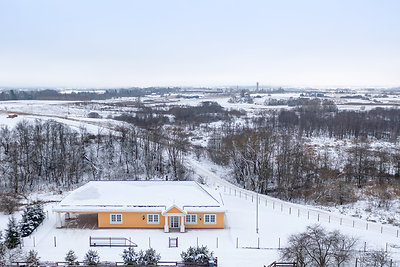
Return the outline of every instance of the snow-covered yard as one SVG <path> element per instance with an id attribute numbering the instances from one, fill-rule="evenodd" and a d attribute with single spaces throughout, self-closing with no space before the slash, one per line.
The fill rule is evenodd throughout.
<path id="1" fill-rule="evenodd" d="M 337 229 L 345 234 L 359 237 L 358 249 L 363 250 L 366 243 L 366 249 L 387 249 L 395 260 L 400 261 L 400 240 L 397 236 L 396 228 L 359 220 L 336 213 L 331 213 L 310 207 L 283 202 L 266 196 L 260 196 L 259 203 L 259 232 L 256 234 L 256 194 L 242 190 L 232 185 L 215 174 L 216 170 L 205 164 L 192 159 L 188 159 L 195 172 L 204 177 L 211 190 L 217 190 L 222 196 L 226 208 L 225 229 L 217 230 L 189 230 L 185 233 L 174 232 L 165 234 L 162 229 L 56 229 L 56 218 L 51 208 L 56 204 L 48 204 L 45 208 L 49 216 L 39 228 L 30 236 L 23 239 L 24 250 L 37 249 L 42 260 L 51 261 L 62 261 L 67 251 L 71 249 L 75 251 L 80 261 L 89 249 L 89 237 L 122 237 L 129 238 L 138 245 L 138 249 L 144 250 L 151 247 L 161 254 L 163 260 L 179 261 L 181 252 L 185 250 L 190 246 L 207 245 L 218 256 L 219 266 L 261 266 L 269 264 L 279 258 L 279 247 L 284 247 L 289 235 L 303 231 L 306 226 L 318 223 L 329 230 Z M 121 261 L 122 248 L 97 247 L 92 249 L 97 250 L 103 261 Z M 179 237 L 179 248 L 168 248 L 168 237 Z M 5 215 L 0 216 L 1 222 L 6 222 Z"/>

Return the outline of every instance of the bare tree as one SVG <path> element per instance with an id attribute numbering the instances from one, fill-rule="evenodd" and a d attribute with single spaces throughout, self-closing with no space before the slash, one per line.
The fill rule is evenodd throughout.
<path id="1" fill-rule="evenodd" d="M 325 229 L 318 225 L 308 226 L 305 232 L 289 236 L 288 246 L 281 251 L 281 257 L 282 259 L 296 262 L 300 267 L 309 266 L 317 266 L 322 267 L 335 266 L 340 267 L 352 259 L 352 250 L 357 241 L 355 238 L 346 236 L 337 231 L 327 232 Z"/>

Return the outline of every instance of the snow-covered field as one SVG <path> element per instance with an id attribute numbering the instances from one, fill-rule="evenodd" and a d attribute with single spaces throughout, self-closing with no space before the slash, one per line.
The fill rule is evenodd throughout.
<path id="1" fill-rule="evenodd" d="M 399 228 L 388 225 L 371 222 L 370 220 L 385 221 L 367 214 L 368 203 L 360 202 L 347 207 L 317 209 L 311 206 L 288 203 L 265 196 L 259 196 L 259 234 L 256 233 L 256 194 L 235 187 L 229 182 L 228 171 L 205 160 L 200 162 L 188 156 L 185 164 L 194 171 L 194 177 L 205 181 L 212 190 L 216 190 L 222 195 L 226 209 L 226 228 L 222 230 L 189 230 L 185 233 L 165 233 L 161 230 L 125 229 L 55 229 L 55 216 L 52 212 L 53 203 L 45 206 L 48 216 L 44 223 L 29 237 L 24 239 L 24 250 L 36 249 L 42 260 L 62 261 L 67 251 L 73 249 L 81 260 L 89 248 L 89 237 L 123 237 L 130 238 L 143 250 L 153 246 L 161 255 L 163 260 L 180 260 L 180 253 L 190 246 L 207 245 L 218 256 L 220 266 L 260 266 L 267 265 L 279 258 L 278 246 L 283 247 L 289 235 L 303 231 L 307 225 L 318 223 L 328 229 L 338 229 L 345 234 L 358 236 L 361 251 L 366 244 L 367 249 L 387 249 L 395 260 L 400 262 L 400 247 Z M 113 99 L 105 101 L 94 101 L 81 106 L 78 102 L 58 101 L 16 101 L 2 102 L 0 106 L 0 126 L 13 127 L 23 120 L 52 119 L 68 125 L 78 130 L 82 127 L 95 134 L 105 129 L 112 129 L 123 123 L 106 118 L 110 116 L 116 116 L 134 107 L 108 107 L 104 109 L 104 104 L 113 104 L 122 101 L 137 101 L 136 97 L 131 99 Z M 160 104 L 173 105 L 196 105 L 203 101 L 215 101 L 226 108 L 244 109 L 251 116 L 264 109 L 277 109 L 283 106 L 264 106 L 265 100 L 269 98 L 284 99 L 299 97 L 298 93 L 263 95 L 254 99 L 254 104 L 228 102 L 229 96 L 202 95 L 197 99 L 182 99 L 172 95 L 163 97 L 152 96 L 141 98 L 143 102 L 155 106 Z M 369 109 L 379 106 L 396 106 L 400 104 L 400 99 L 397 94 L 383 98 L 377 94 L 368 100 L 341 98 L 334 94 L 325 94 L 326 98 L 334 99 L 340 109 Z M 307 140 L 310 145 L 336 151 L 348 148 L 349 144 L 344 141 L 320 137 Z M 121 261 L 122 248 L 95 248 L 100 252 L 101 260 L 114 261 Z M 197 129 L 194 135 L 193 144 L 205 146 L 209 134 Z M 61 200 L 62 195 L 36 193 L 30 198 L 46 200 Z M 168 237 L 179 237 L 179 248 L 168 248 Z M 0 231 L 6 227 L 8 216 L 0 213 Z M 98 119 L 87 118 L 89 112 L 99 112 L 102 118 Z M 400 206 L 395 205 L 388 213 L 398 216 Z M 386 147 L 391 145 L 377 142 L 372 145 Z M 17 118 L 8 118 L 8 114 L 18 114 Z M 17 212 L 16 217 L 21 215 Z"/>

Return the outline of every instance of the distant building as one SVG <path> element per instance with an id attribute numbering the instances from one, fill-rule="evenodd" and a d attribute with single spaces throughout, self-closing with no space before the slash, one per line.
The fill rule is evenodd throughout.
<path id="1" fill-rule="evenodd" d="M 177 229 L 181 232 L 185 232 L 185 229 L 224 228 L 224 209 L 220 199 L 220 195 L 213 195 L 201 185 L 192 181 L 92 181 L 73 191 L 52 210 L 57 213 L 57 227 L 63 227 L 65 216 L 69 217 L 71 213 L 97 213 L 98 228 L 160 228 L 167 232 L 171 229 Z"/>

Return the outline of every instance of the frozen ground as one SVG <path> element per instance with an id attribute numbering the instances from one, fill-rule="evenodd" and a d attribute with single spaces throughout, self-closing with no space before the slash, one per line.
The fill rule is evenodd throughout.
<path id="1" fill-rule="evenodd" d="M 190 246 L 207 245 L 219 259 L 219 266 L 223 267 L 246 266 L 261 266 L 269 264 L 279 258 L 278 248 L 284 246 L 289 235 L 304 230 L 306 226 L 318 223 L 330 230 L 337 229 L 345 234 L 359 237 L 359 247 L 361 251 L 366 243 L 367 249 L 388 249 L 395 261 L 400 261 L 400 251 L 398 233 L 398 228 L 369 222 L 342 215 L 338 213 L 319 210 L 313 207 L 288 203 L 276 199 L 261 195 L 259 199 L 259 234 L 256 233 L 256 197 L 254 193 L 239 189 L 220 177 L 224 175 L 224 170 L 216 168 L 206 162 L 199 162 L 192 158 L 186 159 L 197 175 L 202 177 L 211 189 L 221 193 L 226 208 L 225 229 L 205 230 L 189 230 L 185 233 L 164 233 L 162 229 L 56 229 L 56 220 L 52 210 L 55 203 L 46 205 L 48 216 L 45 221 L 30 237 L 24 238 L 24 250 L 36 249 L 42 260 L 51 261 L 62 261 L 67 251 L 71 249 L 75 251 L 80 260 L 89 249 L 89 237 L 124 237 L 129 238 L 138 245 L 138 249 L 155 248 L 161 255 L 163 260 L 180 261 L 180 253 Z M 95 249 L 99 252 L 103 261 L 121 261 L 121 254 L 124 248 L 114 248 L 104 247 Z M 168 237 L 179 237 L 179 248 L 168 248 Z M 58 197 L 47 193 L 41 196 L 37 194 L 34 198 L 54 199 Z M 0 215 L 1 228 L 5 227 L 6 215 Z"/>
<path id="2" fill-rule="evenodd" d="M 226 206 L 226 230 L 190 230 L 186 233 L 164 233 L 160 230 L 120 229 L 55 229 L 55 215 L 51 212 L 53 204 L 46 204 L 49 217 L 30 237 L 24 239 L 24 250 L 34 249 L 38 251 L 42 260 L 62 260 L 69 249 L 73 249 L 81 260 L 89 248 L 89 236 L 100 237 L 127 237 L 139 245 L 138 249 L 147 249 L 149 245 L 161 253 L 162 260 L 179 260 L 181 251 L 186 250 L 189 245 L 207 245 L 219 259 L 220 266 L 263 266 L 278 259 L 278 245 L 284 246 L 287 238 L 290 234 L 304 230 L 307 225 L 318 223 L 329 229 L 338 229 L 346 234 L 359 236 L 361 248 L 366 241 L 368 249 L 388 248 L 394 258 L 400 262 L 400 251 L 398 233 L 399 228 L 366 220 L 380 220 L 375 216 L 370 216 L 366 211 L 368 203 L 357 203 L 348 207 L 318 209 L 314 207 L 283 202 L 266 196 L 261 197 L 259 205 L 259 234 L 256 234 L 256 203 L 254 194 L 235 187 L 220 177 L 229 178 L 227 171 L 206 161 L 199 162 L 189 157 L 186 164 L 193 169 L 196 177 L 201 177 L 212 189 L 216 189 L 222 196 Z M 0 103 L 0 125 L 14 126 L 21 120 L 52 119 L 71 126 L 77 130 L 84 126 L 92 133 L 113 128 L 121 123 L 105 118 L 109 115 L 118 114 L 127 108 L 103 110 L 101 102 L 94 102 L 89 105 L 77 105 L 73 102 L 59 101 L 12 101 Z M 142 102 L 153 101 L 154 105 L 160 104 L 175 105 L 196 105 L 202 101 L 215 101 L 227 108 L 243 109 L 251 114 L 262 109 L 276 108 L 262 105 L 267 97 L 278 98 L 298 97 L 298 94 L 266 95 L 256 99 L 254 104 L 236 104 L 228 103 L 229 97 L 211 96 L 203 96 L 198 99 L 178 99 L 173 96 L 161 98 L 154 96 L 142 98 Z M 324 138 L 313 138 L 307 141 L 316 148 L 324 144 L 327 149 L 334 151 L 340 151 L 350 146 L 343 141 Z M 351 109 L 370 108 L 381 105 L 354 99 L 342 99 L 332 94 L 326 96 L 334 98 L 341 108 Z M 101 260 L 120 261 L 123 248 L 95 248 L 100 252 Z M 388 98 L 376 98 L 386 107 L 390 105 L 397 106 L 400 102 L 400 98 L 396 95 Z M 32 194 L 30 199 L 60 200 L 60 195 L 44 194 Z M 168 248 L 168 237 L 179 237 L 179 248 Z M 205 146 L 208 137 L 198 130 L 196 144 Z M 8 216 L 0 213 L 0 230 L 6 227 Z M 87 114 L 92 111 L 98 112 L 104 119 L 88 119 Z M 121 101 L 121 99 L 113 99 L 102 102 L 113 103 Z M 18 114 L 18 117 L 13 119 L 7 118 L 8 114 Z M 393 208 L 389 211 L 398 216 L 399 211 Z M 376 143 L 385 147 L 389 144 Z M 122 100 L 136 101 L 135 98 Z M 56 247 L 53 243 L 56 238 Z M 388 214 L 382 214 L 383 218 Z"/>

